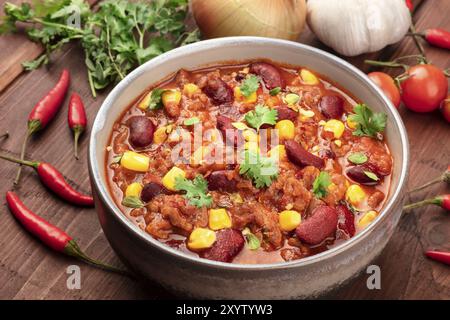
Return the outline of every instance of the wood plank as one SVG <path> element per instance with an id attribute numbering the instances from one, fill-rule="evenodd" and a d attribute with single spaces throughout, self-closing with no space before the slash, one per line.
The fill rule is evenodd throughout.
<path id="1" fill-rule="evenodd" d="M 11 216 L 7 208 L 3 206 L 0 215 L 0 299 L 159 299 L 173 297 L 155 284 L 140 285 L 120 276 L 100 271 L 50 251 L 26 233 L 22 229 Z M 382 290 L 369 291 L 366 286 L 367 275 L 363 274 L 348 285 L 329 297 L 337 299 L 404 299 L 422 298 L 450 299 L 450 280 L 447 267 L 423 258 L 422 251 L 430 247 L 450 250 L 450 221 L 437 207 L 413 212 L 402 218 L 395 234 L 382 254 L 374 263 L 381 267 L 382 277 Z M 10 130 L 11 137 L 0 142 L 0 151 L 17 155 L 26 127 L 23 115 L 28 113 L 35 102 L 52 87 L 63 67 L 72 70 L 72 89 L 76 89 L 85 102 L 90 126 L 98 108 L 106 95 L 103 91 L 95 101 L 90 95 L 83 66 L 83 54 L 78 46 L 69 46 L 56 55 L 53 63 L 48 70 L 44 69 L 22 74 L 6 88 L 0 96 L 0 128 Z M 78 239 L 82 248 L 93 257 L 116 265 L 120 263 L 104 237 L 93 209 L 74 208 L 53 197 L 39 184 L 34 173 L 27 169 L 24 173 L 22 185 L 18 191 L 28 206 Z M 417 185 L 440 173 L 446 167 L 450 152 L 448 145 L 449 126 L 441 119 L 439 114 L 421 115 L 411 113 L 402 108 L 401 113 L 409 133 L 413 155 L 411 168 L 410 185 Z M 66 122 L 66 110 L 64 106 L 56 120 L 32 141 L 26 157 L 52 162 L 70 179 L 78 190 L 89 192 L 89 183 L 86 171 L 87 160 L 84 156 L 78 161 L 73 160 L 71 143 L 72 138 Z M 441 13 L 448 12 L 448 0 L 428 0 L 418 7 L 415 17 L 419 29 L 431 26 L 450 28 L 449 17 Z M 364 59 L 382 57 L 386 59 L 415 52 L 412 41 L 407 39 L 380 52 L 348 59 L 354 64 L 366 71 L 370 68 L 362 63 Z M 82 273 L 82 290 L 68 290 L 66 286 L 66 267 L 73 264 L 79 265 Z M 0 175 L 3 179 L 0 188 L 0 195 L 12 188 L 12 183 L 16 170 L 16 165 L 3 163 L 0 167 Z M 427 51 L 431 60 L 441 67 L 448 67 L 450 63 L 448 52 L 432 48 Z M 324 48 L 311 33 L 306 31 L 300 41 Z M 86 155 L 89 130 L 81 139 L 80 152 Z M 427 195 L 449 192 L 440 185 L 428 190 Z M 2 43 L 0 37 L 0 60 L 4 51 L 12 43 Z M 412 200 L 420 198 L 417 194 Z"/>

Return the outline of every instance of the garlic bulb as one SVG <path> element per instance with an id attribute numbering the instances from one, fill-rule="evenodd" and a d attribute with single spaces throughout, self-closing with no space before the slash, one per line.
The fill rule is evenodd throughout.
<path id="1" fill-rule="evenodd" d="M 292 40 L 296 40 L 304 27 L 306 18 L 306 7 L 305 0 L 191 0 L 191 6 L 194 17 L 200 30 L 205 37 L 210 38 L 232 36 L 242 36 L 246 35 L 272 37 Z"/>
<path id="2" fill-rule="evenodd" d="M 339 53 L 346 56 L 353 56 L 368 52 L 378 51 L 388 45 L 398 42 L 404 37 L 408 30 L 411 23 L 411 16 L 404 0 L 341 0 L 337 1 L 323 0 L 309 0 L 307 3 L 307 18 L 309 27 L 323 43 L 329 46 Z"/>

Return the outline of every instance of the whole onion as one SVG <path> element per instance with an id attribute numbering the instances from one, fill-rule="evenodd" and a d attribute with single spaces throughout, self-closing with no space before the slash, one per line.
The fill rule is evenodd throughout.
<path id="1" fill-rule="evenodd" d="M 293 40 L 297 40 L 305 25 L 306 13 L 306 5 L 305 0 L 191 0 L 192 11 L 195 19 L 200 30 L 205 37 L 210 38 L 232 36 L 257 36 L 272 37 Z"/>

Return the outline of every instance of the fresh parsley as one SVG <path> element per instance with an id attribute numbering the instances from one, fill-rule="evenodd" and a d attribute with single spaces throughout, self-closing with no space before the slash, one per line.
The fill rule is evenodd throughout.
<path id="1" fill-rule="evenodd" d="M 144 207 L 144 204 L 140 198 L 136 196 L 127 196 L 129 197 L 125 197 L 122 201 L 122 205 L 132 208 L 140 208 Z"/>
<path id="2" fill-rule="evenodd" d="M 256 92 L 259 87 L 260 81 L 259 77 L 258 77 L 254 75 L 250 75 L 247 79 L 245 79 L 240 87 L 240 92 L 241 92 L 243 96 L 248 97 L 254 93 L 255 92 Z"/>
<path id="3" fill-rule="evenodd" d="M 252 127 L 258 130 L 264 124 L 275 125 L 278 117 L 278 113 L 276 109 L 271 109 L 263 105 L 259 104 L 255 106 L 255 110 L 250 111 L 246 113 L 244 118 L 247 123 Z"/>
<path id="4" fill-rule="evenodd" d="M 272 89 L 269 92 L 269 93 L 271 96 L 275 96 L 279 93 L 281 92 L 281 87 L 276 87 Z"/>
<path id="5" fill-rule="evenodd" d="M 156 110 L 161 108 L 162 106 L 162 94 L 167 90 L 157 88 L 155 89 L 153 89 L 150 96 L 150 99 L 147 110 Z"/>
<path id="6" fill-rule="evenodd" d="M 385 130 L 387 119 L 387 115 L 384 113 L 376 113 L 371 110 L 367 105 L 363 104 L 359 104 L 354 107 L 354 114 L 349 116 L 350 121 L 355 122 L 357 126 L 356 130 L 352 134 L 356 136 L 360 136 L 377 137 L 377 134 L 382 132 Z"/>
<path id="7" fill-rule="evenodd" d="M 252 180 L 256 188 L 269 187 L 272 183 L 278 176 L 279 170 L 276 159 L 269 157 L 265 157 L 254 151 L 250 150 L 245 150 L 243 153 L 243 157 L 239 172 L 241 174 Z"/>
<path id="8" fill-rule="evenodd" d="M 314 181 L 313 184 L 313 191 L 314 195 L 318 198 L 323 198 L 327 195 L 328 191 L 328 187 L 332 184 L 330 175 L 326 172 L 325 171 L 321 171 L 320 173 Z"/>
<path id="9" fill-rule="evenodd" d="M 189 180 L 183 177 L 177 177 L 175 180 L 175 189 L 179 191 L 184 191 L 186 192 L 184 196 L 188 200 L 190 204 L 195 206 L 199 208 L 206 207 L 210 207 L 212 204 L 212 196 L 208 192 L 208 186 L 207 182 L 201 175 L 197 175 L 193 180 Z"/>
<path id="10" fill-rule="evenodd" d="M 23 64 L 28 71 L 49 63 L 51 53 L 59 49 L 64 45 L 71 42 L 78 41 L 84 51 L 89 84 L 93 95 L 96 96 L 96 92 L 122 79 L 132 70 L 141 64 L 175 47 L 199 40 L 199 34 L 197 29 L 191 32 L 187 32 L 184 21 L 188 10 L 188 0 L 159 0 L 155 1 L 107 0 L 100 3 L 98 10 L 93 11 L 85 0 L 43 0 L 32 1 L 32 5 L 25 3 L 18 5 L 6 3 L 4 7 L 5 15 L 0 23 L 0 34 L 6 34 L 17 30 L 16 24 L 25 23 L 28 27 L 25 32 L 30 39 L 41 44 L 45 48 L 45 53 L 36 59 Z M 73 21 L 73 12 L 80 13 L 79 26 L 68 24 L 67 21 Z"/>
<path id="11" fill-rule="evenodd" d="M 192 118 L 185 119 L 183 123 L 184 125 L 189 126 L 196 124 L 200 122 L 200 119 L 197 117 L 190 117 Z"/>
<path id="12" fill-rule="evenodd" d="M 368 157 L 363 153 L 361 152 L 357 152 L 349 155 L 347 159 L 352 163 L 355 164 L 363 164 L 367 162 L 368 161 Z"/>
<path id="13" fill-rule="evenodd" d="M 247 247 L 251 250 L 256 250 L 260 248 L 260 240 L 251 232 L 249 228 L 245 228 L 242 232 L 242 233 L 245 237 L 247 245 Z"/>

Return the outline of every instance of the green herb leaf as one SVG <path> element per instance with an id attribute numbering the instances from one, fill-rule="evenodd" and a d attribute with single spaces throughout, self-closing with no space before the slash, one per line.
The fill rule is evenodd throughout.
<path id="1" fill-rule="evenodd" d="M 369 171 L 364 171 L 364 174 L 371 179 L 375 181 L 378 181 L 379 179 L 377 175 Z"/>
<path id="2" fill-rule="evenodd" d="M 279 93 L 281 92 L 281 87 L 276 87 L 272 89 L 269 92 L 269 93 L 271 96 L 275 96 Z"/>
<path id="3" fill-rule="evenodd" d="M 140 198 L 136 196 L 130 196 L 123 198 L 122 203 L 124 206 L 132 208 L 140 208 L 144 207 L 144 204 Z"/>
<path id="4" fill-rule="evenodd" d="M 245 150 L 243 153 L 243 160 L 240 166 L 239 173 L 247 177 L 252 180 L 256 188 L 261 188 L 270 186 L 274 180 L 278 177 L 279 172 L 279 168 L 276 159 L 269 157 L 265 157 L 253 151 L 249 150 Z"/>
<path id="5" fill-rule="evenodd" d="M 320 173 L 313 183 L 313 191 L 314 195 L 318 198 L 323 198 L 327 195 L 328 191 L 328 187 L 332 184 L 330 175 L 326 172 L 325 171 L 321 171 Z"/>
<path id="6" fill-rule="evenodd" d="M 357 128 L 353 133 L 353 135 L 358 136 L 367 136 L 375 138 L 377 134 L 382 132 L 385 130 L 387 119 L 387 115 L 384 113 L 374 113 L 367 105 L 363 104 L 359 104 L 354 107 L 354 114 L 350 115 L 349 119 L 357 124 Z"/>
<path id="7" fill-rule="evenodd" d="M 168 90 L 162 89 L 153 89 L 151 93 L 151 96 L 148 107 L 148 110 L 156 110 L 161 108 L 162 106 L 162 94 Z"/>
<path id="8" fill-rule="evenodd" d="M 212 196 L 206 193 L 209 191 L 207 190 L 208 186 L 207 182 L 201 175 L 197 175 L 193 180 L 189 180 L 185 178 L 181 177 L 177 177 L 175 180 L 175 189 L 179 191 L 186 191 L 185 197 L 189 202 L 190 204 L 195 206 L 199 208 L 206 207 L 210 207 L 212 204 Z"/>
<path id="9" fill-rule="evenodd" d="M 256 92 L 259 87 L 260 81 L 259 77 L 258 77 L 254 75 L 250 75 L 247 79 L 245 79 L 240 87 L 240 90 L 243 96 L 248 97 L 255 92 Z"/>
<path id="10" fill-rule="evenodd" d="M 347 160 L 354 164 L 362 164 L 368 161 L 368 157 L 363 153 L 359 152 L 355 153 L 353 153 L 348 156 Z"/>
<path id="11" fill-rule="evenodd" d="M 200 119 L 197 117 L 190 117 L 192 118 L 185 119 L 183 123 L 184 125 L 188 126 L 196 124 L 200 122 Z"/>
<path id="12" fill-rule="evenodd" d="M 246 113 L 244 118 L 247 123 L 254 128 L 258 130 L 264 124 L 275 125 L 278 117 L 278 113 L 276 109 L 271 109 L 265 106 L 258 104 L 253 111 L 250 111 Z"/>
<path id="13" fill-rule="evenodd" d="M 250 250 L 256 250 L 260 248 L 260 240 L 252 233 L 251 232 L 249 228 L 245 228 L 242 232 L 242 233 L 245 237 L 247 245 Z"/>

